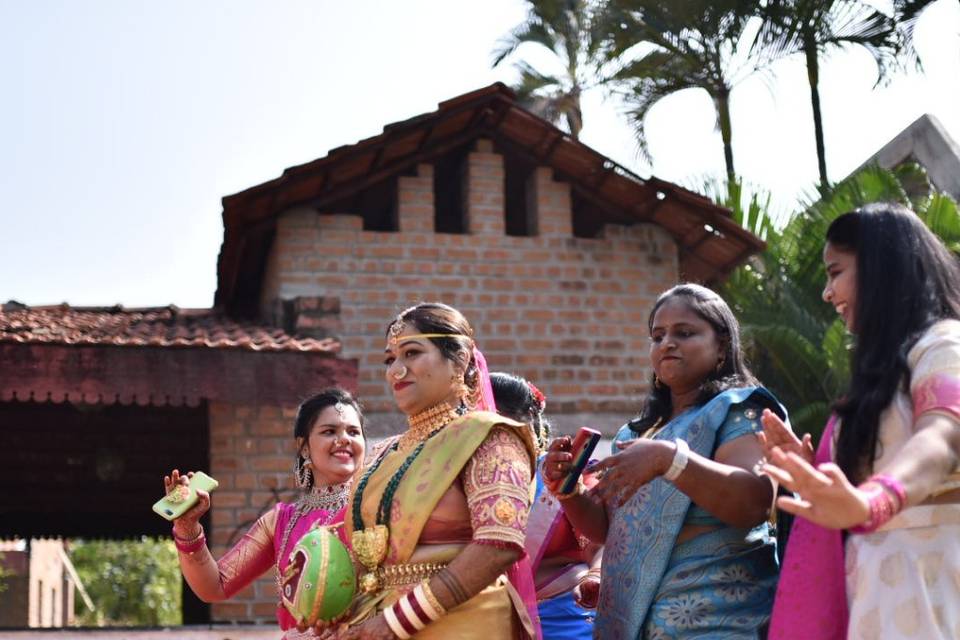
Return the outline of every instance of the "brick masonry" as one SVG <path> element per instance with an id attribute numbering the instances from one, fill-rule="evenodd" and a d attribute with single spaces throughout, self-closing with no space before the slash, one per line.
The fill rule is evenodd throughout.
<path id="1" fill-rule="evenodd" d="M 259 516 L 270 509 L 279 500 L 287 502 L 295 499 L 296 495 L 292 470 L 296 452 L 292 429 L 297 407 L 249 406 L 211 402 L 209 407 L 210 449 L 210 473 L 221 483 L 212 498 L 209 544 L 214 557 L 219 558 L 246 532 Z M 264 576 L 225 602 L 211 605 L 211 616 L 214 621 L 253 621 L 261 623 L 274 623 L 277 604 L 275 572 L 271 569 Z"/>
<path id="2" fill-rule="evenodd" d="M 287 211 L 279 218 L 275 241 L 267 263 L 260 305 L 266 320 L 284 324 L 278 312 L 297 298 L 321 300 L 313 306 L 339 307 L 338 319 L 325 318 L 325 328 L 343 338 L 343 357 L 359 360 L 359 389 L 374 434 L 384 435 L 403 425 L 383 377 L 382 354 L 386 324 L 402 309 L 420 301 L 440 300 L 461 309 L 471 323 L 492 370 L 517 372 L 535 382 L 547 394 L 550 418 L 562 432 L 587 423 L 610 432 L 635 412 L 649 381 L 647 315 L 657 294 L 677 282 L 678 274 L 677 248 L 671 237 L 656 225 L 605 226 L 597 239 L 573 237 L 570 186 L 554 179 L 550 168 L 537 168 L 529 178 L 526 197 L 535 235 L 523 238 L 504 234 L 504 161 L 487 140 L 478 140 L 463 170 L 466 234 L 434 233 L 433 166 L 421 163 L 415 175 L 398 179 L 397 210 L 399 232 L 364 231 L 361 215 L 300 207 Z"/>

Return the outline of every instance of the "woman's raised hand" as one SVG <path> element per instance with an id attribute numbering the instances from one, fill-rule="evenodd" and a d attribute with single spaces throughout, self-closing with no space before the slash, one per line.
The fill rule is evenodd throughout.
<path id="1" fill-rule="evenodd" d="M 198 501 L 195 505 L 174 521 L 174 528 L 178 537 L 191 540 L 199 535 L 200 531 L 199 519 L 210 509 L 210 493 L 197 489 Z M 177 485 L 189 486 L 193 471 L 183 475 L 175 468 L 169 476 L 164 476 L 164 489 L 166 495 Z"/>
<path id="2" fill-rule="evenodd" d="M 771 451 L 769 464 L 764 465 L 764 471 L 788 489 L 796 493 L 798 497 L 782 496 L 777 499 L 777 506 L 792 514 L 801 516 L 821 526 L 837 529 L 846 529 L 866 522 L 870 516 L 869 498 L 867 493 L 852 485 L 838 466 L 832 463 L 825 463 L 814 467 L 801 456 L 792 452 L 786 453 L 775 446 Z"/>
<path id="3" fill-rule="evenodd" d="M 778 447 L 783 453 L 793 453 L 800 457 L 809 464 L 814 464 L 814 450 L 811 437 L 809 433 L 803 435 L 802 439 L 798 438 L 789 426 L 779 416 L 769 409 L 764 409 L 761 418 L 763 430 L 757 434 L 759 440 L 764 451 L 764 456 L 767 460 L 771 460 L 771 450 Z"/>
<path id="4" fill-rule="evenodd" d="M 562 436 L 552 440 L 548 448 L 546 456 L 542 464 L 541 474 L 546 484 L 555 488 L 568 474 L 572 466 L 573 456 L 571 452 L 572 448 L 572 439 L 568 436 Z"/>
<path id="5" fill-rule="evenodd" d="M 605 459 L 590 469 L 590 473 L 595 473 L 601 479 L 591 492 L 599 496 L 604 502 L 616 507 L 622 506 L 641 487 L 662 474 L 669 468 L 675 451 L 673 443 L 665 441 L 649 439 L 638 439 L 620 452 Z"/>

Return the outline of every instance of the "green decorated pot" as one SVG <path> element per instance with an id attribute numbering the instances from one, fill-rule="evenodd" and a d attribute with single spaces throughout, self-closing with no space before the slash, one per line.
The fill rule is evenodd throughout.
<path id="1" fill-rule="evenodd" d="M 350 605 L 356 589 L 356 578 L 353 564 L 347 549 L 334 532 L 324 526 L 309 532 L 301 538 L 292 551 L 282 578 L 282 597 L 283 605 L 297 621 L 312 625 L 319 621 L 332 621 L 345 612 Z"/>

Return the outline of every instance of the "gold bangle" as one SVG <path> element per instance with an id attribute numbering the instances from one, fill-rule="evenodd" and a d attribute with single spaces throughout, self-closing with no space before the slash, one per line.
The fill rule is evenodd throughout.
<path id="1" fill-rule="evenodd" d="M 439 601 L 433 592 L 429 585 L 429 580 L 425 580 L 421 583 L 424 596 L 432 607 L 433 607 L 440 616 L 447 614 L 446 610 Z"/>

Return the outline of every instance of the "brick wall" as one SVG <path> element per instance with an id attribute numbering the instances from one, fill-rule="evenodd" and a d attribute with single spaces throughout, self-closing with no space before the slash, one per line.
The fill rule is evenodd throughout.
<path id="1" fill-rule="evenodd" d="M 209 406 L 210 450 L 210 473 L 221 483 L 212 498 L 209 544 L 214 557 L 219 558 L 246 532 L 259 516 L 275 504 L 278 497 L 283 501 L 291 501 L 296 495 L 292 470 L 296 449 L 293 437 L 293 424 L 297 407 L 245 406 L 211 402 Z M 277 603 L 275 571 L 270 570 L 261 578 L 227 601 L 211 605 L 211 616 L 214 621 L 254 621 L 264 623 L 274 622 Z"/>
<path id="2" fill-rule="evenodd" d="M 343 357 L 359 359 L 359 389 L 375 433 L 385 433 L 402 425 L 383 378 L 382 356 L 385 326 L 401 309 L 421 301 L 440 300 L 461 309 L 471 323 L 492 370 L 508 370 L 528 377 L 547 393 L 550 418 L 563 432 L 590 423 L 610 432 L 635 412 L 649 376 L 646 316 L 657 294 L 676 283 L 678 275 L 676 245 L 666 232 L 654 225 L 605 226 L 599 238 L 573 238 L 570 186 L 554 180 L 550 168 L 535 169 L 527 184 L 528 213 L 535 235 L 525 238 L 504 235 L 504 162 L 488 141 L 479 140 L 464 166 L 466 234 L 433 234 L 433 166 L 420 164 L 416 175 L 398 179 L 398 232 L 364 231 L 361 216 L 299 207 L 282 214 L 267 267 L 261 299 L 263 315 L 276 322 L 283 302 L 302 297 L 339 298 Z"/>

